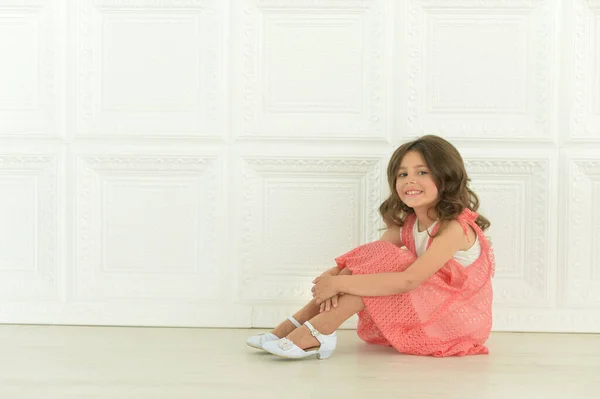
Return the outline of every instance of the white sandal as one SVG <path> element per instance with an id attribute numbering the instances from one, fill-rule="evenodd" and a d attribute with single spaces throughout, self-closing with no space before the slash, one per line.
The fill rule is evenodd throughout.
<path id="1" fill-rule="evenodd" d="M 275 355 L 294 359 L 303 358 L 315 354 L 319 360 L 329 358 L 336 348 L 337 338 L 335 330 L 332 334 L 326 335 L 319 333 L 308 321 L 303 324 L 310 330 L 311 335 L 315 337 L 321 344 L 319 347 L 309 348 L 303 350 L 286 337 L 275 341 L 271 340 L 264 343 L 263 345 L 263 349 Z"/>
<path id="2" fill-rule="evenodd" d="M 262 333 L 260 334 L 254 335 L 250 337 L 246 340 L 247 345 L 257 349 L 263 349 L 262 346 L 264 343 L 281 339 L 275 335 L 271 333 Z M 289 316 L 288 319 L 297 328 L 302 326 L 293 316 Z"/>

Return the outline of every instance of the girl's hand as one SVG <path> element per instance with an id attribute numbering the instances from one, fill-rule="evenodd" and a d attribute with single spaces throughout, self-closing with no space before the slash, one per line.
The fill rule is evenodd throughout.
<path id="1" fill-rule="evenodd" d="M 329 269 L 320 274 L 318 277 L 322 277 L 324 275 L 336 276 L 337 275 L 340 273 L 340 269 L 337 267 L 333 267 Z"/>
<path id="2" fill-rule="evenodd" d="M 335 286 L 335 277 L 330 275 L 323 275 L 317 278 L 312 282 L 315 284 L 311 290 L 316 301 L 316 304 L 319 305 L 327 300 L 338 294 L 338 292 Z M 336 307 L 337 305 L 337 297 L 336 299 Z"/>
<path id="3" fill-rule="evenodd" d="M 320 304 L 320 313 L 331 310 L 333 308 L 337 307 L 338 303 L 338 297 L 342 296 L 344 294 L 342 293 L 338 293 L 338 294 L 326 300 Z"/>
<path id="4" fill-rule="evenodd" d="M 337 295 L 327 299 L 323 302 L 320 305 L 320 310 L 319 312 L 321 313 L 325 311 L 329 311 L 332 307 L 337 307 Z"/>

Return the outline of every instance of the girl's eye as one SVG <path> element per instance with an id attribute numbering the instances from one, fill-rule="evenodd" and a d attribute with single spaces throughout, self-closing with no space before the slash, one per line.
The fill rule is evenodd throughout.
<path id="1" fill-rule="evenodd" d="M 408 175 L 405 173 L 400 173 L 399 172 L 398 177 L 405 177 Z"/>
<path id="2" fill-rule="evenodd" d="M 425 171 L 419 171 L 418 174 L 423 175 L 427 174 L 427 172 Z"/>

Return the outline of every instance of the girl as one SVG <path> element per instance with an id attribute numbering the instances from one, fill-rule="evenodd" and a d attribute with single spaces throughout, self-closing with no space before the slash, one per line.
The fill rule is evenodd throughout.
<path id="1" fill-rule="evenodd" d="M 337 340 L 335 330 L 347 319 L 357 312 L 359 317 L 357 333 L 366 342 L 394 347 L 401 353 L 441 357 L 457 355 L 487 354 L 486 342 L 492 326 L 492 279 L 494 271 L 494 256 L 490 243 L 483 232 L 491 223 L 476 212 L 480 201 L 467 185 L 469 181 L 462 158 L 454 146 L 440 137 L 428 135 L 402 145 L 392 155 L 387 171 L 391 194 L 379 208 L 387 229 L 379 241 L 363 245 L 336 259 L 336 266 L 313 280 L 313 300 L 291 317 L 277 326 L 272 332 L 251 337 L 246 341 L 249 345 L 283 357 L 298 358 L 315 354 L 322 360 L 334 352 Z"/>

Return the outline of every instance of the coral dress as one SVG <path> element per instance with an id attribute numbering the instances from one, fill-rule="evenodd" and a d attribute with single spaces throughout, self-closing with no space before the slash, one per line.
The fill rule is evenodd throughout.
<path id="1" fill-rule="evenodd" d="M 359 318 L 357 333 L 366 342 L 395 347 L 400 353 L 438 357 L 488 354 L 486 343 L 492 327 L 492 280 L 495 262 L 490 242 L 475 222 L 478 215 L 466 208 L 457 219 L 466 233 L 468 224 L 477 233 L 481 247 L 481 254 L 475 262 L 465 267 L 452 258 L 435 274 L 415 289 L 405 294 L 363 298 L 365 309 L 358 314 Z M 367 274 L 404 271 L 417 259 L 412 231 L 416 218 L 414 214 L 408 216 L 402 229 L 402 241 L 408 249 L 400 248 L 389 242 L 378 241 L 360 246 L 335 259 L 339 268 L 347 267 L 355 274 Z M 439 224 L 433 228 L 432 236 L 439 230 Z M 427 246 L 431 245 L 431 237 Z"/>

